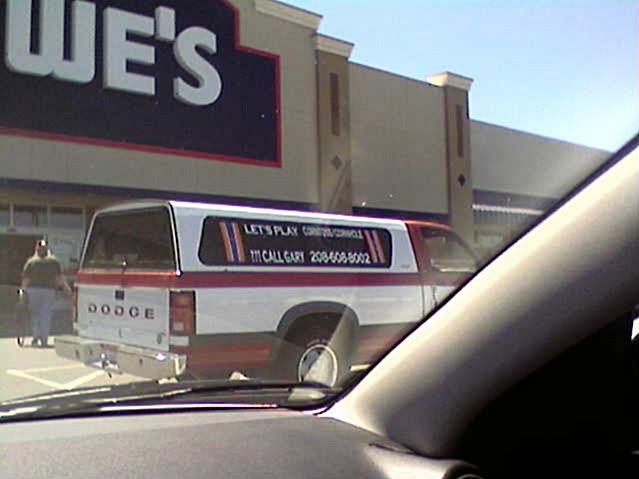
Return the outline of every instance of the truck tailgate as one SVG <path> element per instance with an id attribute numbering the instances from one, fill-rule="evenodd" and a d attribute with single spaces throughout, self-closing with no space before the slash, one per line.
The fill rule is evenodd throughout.
<path id="1" fill-rule="evenodd" d="M 82 337 L 155 349 L 161 351 L 169 351 L 169 294 L 167 290 L 158 288 L 128 287 L 88 285 L 78 284 L 77 310 L 78 316 L 78 334 Z"/>

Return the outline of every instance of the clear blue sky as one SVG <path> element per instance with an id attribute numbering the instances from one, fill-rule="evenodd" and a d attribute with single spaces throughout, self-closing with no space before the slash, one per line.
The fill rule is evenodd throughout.
<path id="1" fill-rule="evenodd" d="M 472 118 L 513 128 L 608 150 L 615 150 L 639 130 L 639 0 L 551 0 L 523 1 L 447 0 L 287 0 L 290 4 L 324 15 L 319 32 L 356 43 L 350 60 L 422 80 L 429 74 L 446 70 L 475 78 L 471 91 L 470 110 Z"/>

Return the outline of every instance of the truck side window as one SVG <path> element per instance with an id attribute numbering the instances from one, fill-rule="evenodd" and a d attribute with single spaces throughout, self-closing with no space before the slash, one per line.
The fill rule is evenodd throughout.
<path id="1" fill-rule="evenodd" d="M 465 246 L 453 235 L 445 231 L 425 228 L 422 230 L 424 241 L 424 247 L 427 258 L 433 268 L 442 272 L 474 272 L 477 268 L 477 264 L 475 259 Z"/>
<path id="2" fill-rule="evenodd" d="M 389 231 L 382 228 L 353 225 L 270 220 L 255 218 L 218 218 L 210 216 L 204 220 L 198 255 L 202 264 L 209 266 L 249 266 L 272 267 L 289 266 L 323 268 L 371 268 L 383 269 L 392 267 L 392 239 Z"/>

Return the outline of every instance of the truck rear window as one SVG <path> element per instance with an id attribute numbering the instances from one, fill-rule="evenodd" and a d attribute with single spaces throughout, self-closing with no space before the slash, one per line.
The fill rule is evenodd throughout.
<path id="1" fill-rule="evenodd" d="M 160 271 L 175 270 L 176 266 L 169 212 L 165 207 L 145 210 L 99 214 L 94 221 L 82 267 L 87 268 L 96 268 L 145 270 Z"/>
<path id="2" fill-rule="evenodd" d="M 389 231 L 379 228 L 367 228 L 336 225 L 207 217 L 204 222 L 199 251 L 200 260 L 206 265 L 271 266 L 345 267 L 352 268 L 388 268 L 391 263 L 391 237 Z"/>

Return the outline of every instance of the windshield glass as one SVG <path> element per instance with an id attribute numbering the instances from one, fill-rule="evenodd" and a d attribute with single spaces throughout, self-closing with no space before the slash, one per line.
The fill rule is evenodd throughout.
<path id="1" fill-rule="evenodd" d="M 16 406 L 25 397 L 46 393 L 43 404 L 98 404 L 94 397 L 145 397 L 167 402 L 179 394 L 168 385 L 214 379 L 210 401 L 232 401 L 222 388 L 246 381 L 240 396 L 252 404 L 308 404 L 334 396 L 343 386 L 359 380 L 376 362 L 486 264 L 613 155 L 639 130 L 639 4 L 625 1 L 557 2 L 416 1 L 376 2 L 325 0 L 106 0 L 100 1 L 2 0 L 0 4 L 0 398 Z"/>

